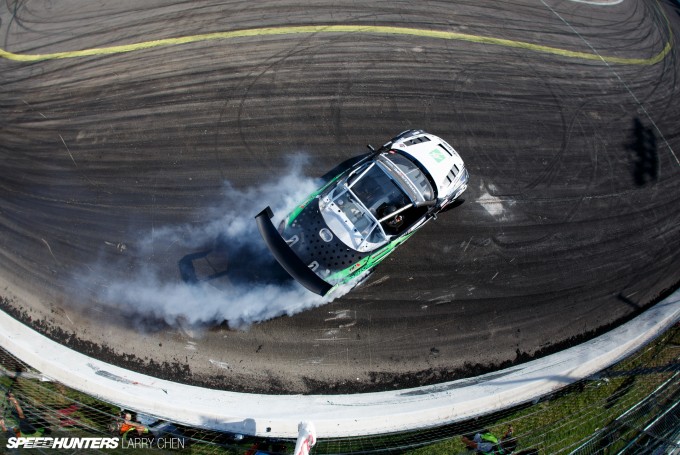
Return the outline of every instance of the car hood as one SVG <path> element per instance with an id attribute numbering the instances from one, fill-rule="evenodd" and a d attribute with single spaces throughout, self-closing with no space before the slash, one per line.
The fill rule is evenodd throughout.
<path id="1" fill-rule="evenodd" d="M 393 147 L 409 155 L 422 164 L 431 176 L 438 190 L 445 184 L 447 175 L 455 163 L 461 171 L 464 167 L 464 162 L 457 152 L 447 143 L 442 140 L 435 141 L 434 139 L 440 139 L 433 136 L 428 136 L 433 138 L 433 140 L 412 145 L 408 145 L 398 142 L 393 145 Z"/>

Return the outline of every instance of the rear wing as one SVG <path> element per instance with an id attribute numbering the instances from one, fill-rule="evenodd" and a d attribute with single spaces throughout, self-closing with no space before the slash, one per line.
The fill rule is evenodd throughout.
<path id="1" fill-rule="evenodd" d="M 313 272 L 295 253 L 281 236 L 273 224 L 271 220 L 273 213 L 269 206 L 268 206 L 255 217 L 259 231 L 269 250 L 282 267 L 297 281 L 309 290 L 319 295 L 324 296 L 333 286 L 325 281 Z"/>

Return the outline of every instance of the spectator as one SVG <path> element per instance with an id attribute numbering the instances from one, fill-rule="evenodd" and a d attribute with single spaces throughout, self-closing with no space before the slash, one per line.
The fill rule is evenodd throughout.
<path id="1" fill-rule="evenodd" d="M 111 427 L 112 432 L 116 433 L 124 439 L 135 438 L 153 438 L 153 436 L 145 425 L 134 420 L 132 414 L 129 412 L 123 412 L 119 415 L 122 416 L 114 422 Z"/>
<path id="2" fill-rule="evenodd" d="M 27 418 L 17 399 L 11 392 L 7 392 L 6 397 L 12 408 L 11 414 L 0 419 L 0 429 L 6 433 L 11 433 L 11 436 L 22 437 L 37 437 L 41 436 L 45 433 L 46 429 L 43 425 L 36 426 L 32 423 Z"/>
<path id="3" fill-rule="evenodd" d="M 488 430 L 484 430 L 473 435 L 466 435 L 462 437 L 462 441 L 469 450 L 473 450 L 477 453 L 492 455 L 504 455 L 513 453 L 517 446 L 517 439 L 512 437 L 513 433 L 513 427 L 509 425 L 505 435 L 500 439 Z"/>
<path id="4" fill-rule="evenodd" d="M 13 429 L 8 428 L 7 423 L 4 418 L 0 418 L 0 430 L 5 434 L 7 438 L 14 437 L 15 435 L 13 431 Z"/>

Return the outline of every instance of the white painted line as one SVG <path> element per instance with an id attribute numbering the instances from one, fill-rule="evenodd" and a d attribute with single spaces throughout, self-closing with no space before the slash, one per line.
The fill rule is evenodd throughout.
<path id="1" fill-rule="evenodd" d="M 621 3 L 625 0 L 570 0 L 570 1 L 578 3 L 582 3 L 592 5 L 603 6 L 607 6 L 616 5 Z"/>
<path id="2" fill-rule="evenodd" d="M 207 389 L 175 383 L 132 372 L 91 358 L 53 342 L 0 311 L 0 345 L 14 355 L 45 375 L 68 386 L 103 400 L 165 419 L 191 426 L 262 436 L 296 438 L 298 422 L 313 420 L 320 438 L 368 435 L 430 427 L 466 419 L 530 401 L 604 369 L 629 355 L 680 320 L 680 289 L 674 294 L 630 322 L 588 342 L 547 357 L 478 377 L 412 389 L 351 395 L 273 395 L 247 394 Z"/>

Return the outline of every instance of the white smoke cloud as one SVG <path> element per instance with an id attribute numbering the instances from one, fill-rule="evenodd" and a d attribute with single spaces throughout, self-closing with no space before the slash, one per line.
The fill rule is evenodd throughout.
<path id="1" fill-rule="evenodd" d="M 116 264 L 107 264 L 106 283 L 97 289 L 97 299 L 110 306 L 159 319 L 173 325 L 179 320 L 193 324 L 218 323 L 227 320 L 231 328 L 246 328 L 251 324 L 283 315 L 291 315 L 331 301 L 312 293 L 288 277 L 279 267 L 261 239 L 254 216 L 269 204 L 275 214 L 274 223 L 281 219 L 320 185 L 320 181 L 304 177 L 301 171 L 305 160 L 299 157 L 291 162 L 290 168 L 271 181 L 245 190 L 239 190 L 226 183 L 223 203 L 209 211 L 211 222 L 199 225 L 165 226 L 141 237 L 131 249 L 137 259 L 134 264 L 118 264 L 122 268 L 135 270 L 117 275 L 112 269 Z M 174 253 L 167 254 L 164 261 L 160 259 L 161 245 L 171 245 Z"/>

